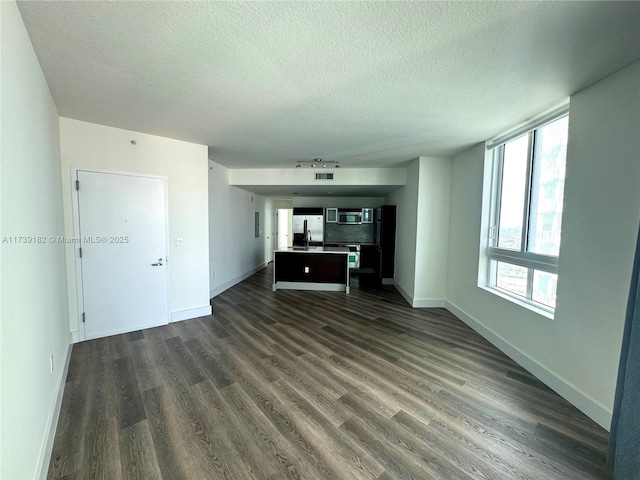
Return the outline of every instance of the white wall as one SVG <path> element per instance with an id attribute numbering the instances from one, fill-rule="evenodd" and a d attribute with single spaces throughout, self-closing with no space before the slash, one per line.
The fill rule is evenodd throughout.
<path id="1" fill-rule="evenodd" d="M 277 209 L 280 208 L 293 208 L 293 200 L 289 198 L 272 198 L 274 197 L 270 198 L 273 208 Z"/>
<path id="2" fill-rule="evenodd" d="M 419 180 L 417 210 L 416 244 L 414 306 L 425 307 L 444 307 L 446 284 L 450 207 L 451 165 L 453 161 L 449 158 L 426 157 L 419 157 Z"/>
<path id="3" fill-rule="evenodd" d="M 557 307 L 553 320 L 527 310 L 477 287 L 481 212 L 484 149 L 481 144 L 455 157 L 453 165 L 447 284 L 447 306 L 453 311 L 605 428 L 609 427 L 636 234 L 640 212 L 640 65 L 636 63 L 571 97 L 568 155 L 559 272 Z"/>
<path id="4" fill-rule="evenodd" d="M 397 206 L 396 259 L 395 282 L 397 288 L 413 307 L 443 307 L 445 299 L 450 206 L 451 158 L 421 157 L 414 160 L 407 168 L 407 184 L 386 197 L 384 203 Z"/>
<path id="5" fill-rule="evenodd" d="M 0 3 L 1 29 L 1 172 L 1 236 L 43 236 L 47 243 L 27 244 L 1 243 L 1 253 L 0 390 L 0 460 L 0 479 L 32 479 L 46 475 L 59 408 L 70 342 L 67 303 L 67 290 L 64 246 L 47 241 L 49 236 L 64 235 L 60 171 L 58 114 L 15 3 L 4 1 Z M 50 374 L 50 359 L 53 355 L 54 369 Z"/>
<path id="6" fill-rule="evenodd" d="M 213 297 L 247 277 L 264 266 L 267 261 L 265 251 L 265 215 L 273 210 L 270 200 L 264 197 L 237 187 L 229 186 L 229 169 L 209 160 L 209 221 L 210 237 L 209 258 L 211 275 L 209 296 Z M 259 238 L 255 238 L 254 225 L 254 216 L 256 211 L 260 212 L 261 233 Z"/>
<path id="7" fill-rule="evenodd" d="M 395 281 L 396 287 L 412 305 L 415 289 L 416 250 L 417 230 L 417 216 L 420 160 L 416 159 L 407 167 L 406 178 L 406 185 L 387 196 L 384 203 L 397 206 L 396 239 Z"/>
<path id="8" fill-rule="evenodd" d="M 170 302 L 173 320 L 203 316 L 209 310 L 208 275 L 208 222 L 207 147 L 186 142 L 64 118 L 60 118 L 62 173 L 66 234 L 72 237 L 74 213 L 72 207 L 71 173 L 73 168 L 79 167 L 113 171 L 140 173 L 167 177 L 168 181 Z M 75 265 L 77 254 L 73 244 L 67 247 L 67 260 L 72 332 L 78 329 Z M 184 247 L 175 247 L 175 238 L 183 238 Z M 136 145 L 131 145 L 131 140 L 136 140 Z"/>
<path id="9" fill-rule="evenodd" d="M 280 186 L 284 185 L 307 186 L 318 186 L 318 182 L 315 178 L 315 173 L 319 170 L 308 168 L 291 168 L 287 169 L 229 169 L 229 184 L 237 186 L 268 185 Z M 322 189 L 326 189 L 329 185 L 336 186 L 375 185 L 387 185 L 398 186 L 405 185 L 407 171 L 403 168 L 342 168 L 338 169 L 332 169 L 328 172 L 323 169 L 320 173 L 334 173 L 335 179 L 322 184 Z"/>
<path id="10" fill-rule="evenodd" d="M 566 185 L 559 266 L 559 289 L 556 316 L 566 327 L 566 351 L 555 350 L 553 359 L 557 364 L 559 373 L 588 392 L 606 406 L 612 405 L 627 301 L 640 212 L 640 61 L 634 65 L 572 97 Z M 566 357 L 575 359 L 573 365 L 564 363 Z"/>

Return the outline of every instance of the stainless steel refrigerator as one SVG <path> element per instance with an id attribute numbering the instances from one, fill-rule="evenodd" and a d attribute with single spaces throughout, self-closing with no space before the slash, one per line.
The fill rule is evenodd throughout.
<path id="1" fill-rule="evenodd" d="M 293 243 L 294 246 L 322 246 L 324 241 L 324 219 L 323 215 L 299 215 L 293 214 L 293 232 L 294 236 Z"/>

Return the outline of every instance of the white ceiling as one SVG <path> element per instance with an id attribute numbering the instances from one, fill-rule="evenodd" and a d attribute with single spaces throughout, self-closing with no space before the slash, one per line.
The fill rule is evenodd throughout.
<path id="1" fill-rule="evenodd" d="M 640 2 L 183 2 L 23 1 L 18 4 L 61 116 L 209 145 L 211 159 L 228 167 L 292 167 L 295 160 L 321 158 L 340 161 L 342 167 L 394 166 L 420 155 L 451 156 L 563 101 L 566 97 L 640 58 Z"/>

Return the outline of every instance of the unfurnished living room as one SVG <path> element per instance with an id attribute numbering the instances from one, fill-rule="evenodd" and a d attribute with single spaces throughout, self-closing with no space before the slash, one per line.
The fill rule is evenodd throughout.
<path id="1" fill-rule="evenodd" d="M 274 479 L 635 480 L 640 474 L 640 1 L 457 1 L 5 1 L 0 2 L 0 272 L 0 479 Z"/>

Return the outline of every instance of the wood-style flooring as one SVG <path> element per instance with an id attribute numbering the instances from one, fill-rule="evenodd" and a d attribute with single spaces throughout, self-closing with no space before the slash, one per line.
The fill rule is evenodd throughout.
<path id="1" fill-rule="evenodd" d="M 607 433 L 444 309 L 411 309 L 392 286 L 377 290 L 354 287 L 350 295 L 331 292 L 271 291 L 271 266 L 215 298 L 212 316 L 74 345 L 48 475 L 50 479 L 314 479 L 489 479 L 611 479 L 611 471 L 604 462 Z"/>

